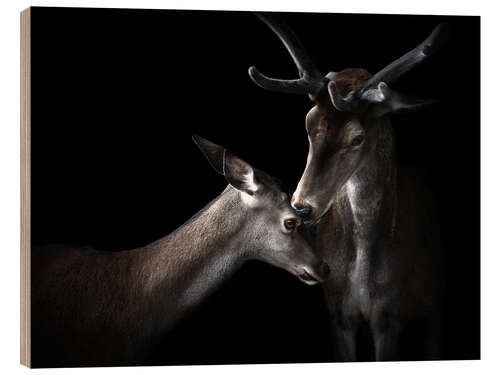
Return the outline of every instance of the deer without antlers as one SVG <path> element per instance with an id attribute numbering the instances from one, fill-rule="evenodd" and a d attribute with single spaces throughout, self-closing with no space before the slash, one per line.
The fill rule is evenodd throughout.
<path id="1" fill-rule="evenodd" d="M 368 325 L 373 339 L 376 360 L 400 359 L 399 340 L 402 332 L 409 322 L 429 316 L 428 358 L 439 358 L 439 320 L 443 290 L 443 275 L 438 230 L 432 197 L 413 175 L 397 162 L 394 150 L 394 137 L 389 115 L 395 112 L 418 109 L 432 102 L 427 100 L 391 90 L 389 86 L 404 74 L 424 61 L 442 46 L 448 35 L 448 26 L 442 23 L 418 46 L 373 75 L 362 69 L 348 69 L 323 76 L 292 31 L 278 14 L 262 13 L 257 15 L 279 37 L 292 57 L 299 72 L 299 79 L 283 80 L 267 77 L 254 67 L 249 68 L 250 78 L 262 88 L 283 93 L 307 94 L 315 105 L 306 116 L 306 126 L 309 142 L 309 152 L 305 169 L 292 199 L 292 205 L 305 222 L 315 226 L 311 229 L 317 249 L 331 267 L 333 276 L 323 287 L 330 314 L 337 361 L 357 361 L 358 331 L 364 325 Z"/>
<path id="2" fill-rule="evenodd" d="M 324 281 L 329 273 L 329 268 L 312 250 L 298 232 L 301 220 L 290 205 L 289 198 L 276 179 L 251 166 L 225 149 L 195 135 L 194 140 L 215 170 L 224 175 L 229 184 L 221 194 L 187 222 L 171 234 L 145 247 L 116 253 L 97 251 L 88 247 L 72 248 L 62 245 L 47 246 L 33 249 L 33 327 L 39 327 L 33 336 L 34 345 L 54 345 L 57 362 L 64 366 L 100 366 L 141 364 L 151 350 L 182 318 L 201 303 L 248 259 L 257 259 L 287 270 L 309 285 Z M 51 366 L 49 358 L 39 359 L 33 363 L 37 366 Z"/>

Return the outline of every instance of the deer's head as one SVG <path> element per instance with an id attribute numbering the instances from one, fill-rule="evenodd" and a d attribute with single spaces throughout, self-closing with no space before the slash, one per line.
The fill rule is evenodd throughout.
<path id="1" fill-rule="evenodd" d="M 330 272 L 327 264 L 323 262 L 321 258 L 315 254 L 305 240 L 298 232 L 298 228 L 301 224 L 301 219 L 291 207 L 288 194 L 282 189 L 280 181 L 253 167 L 224 148 L 198 136 L 192 138 L 202 151 L 213 168 L 225 177 L 230 186 L 238 191 L 241 206 L 245 216 L 245 226 L 242 230 L 242 247 L 246 247 L 249 252 L 246 257 L 261 260 L 290 272 L 307 284 L 312 285 L 325 280 Z"/>
<path id="2" fill-rule="evenodd" d="M 390 90 L 389 86 L 402 75 L 423 61 L 443 44 L 447 30 L 445 23 L 440 25 L 418 46 L 373 75 L 362 69 L 348 69 L 338 72 L 330 72 L 325 76 L 321 74 L 295 35 L 279 16 L 275 14 L 259 13 L 258 17 L 271 28 L 284 44 L 294 61 L 299 73 L 299 78 L 294 80 L 285 80 L 270 78 L 264 75 L 255 67 L 249 68 L 249 75 L 254 82 L 261 87 L 273 91 L 308 95 L 315 105 L 306 116 L 306 129 L 309 141 L 309 150 L 306 167 L 292 199 L 292 204 L 303 220 L 316 221 L 329 209 L 337 192 L 362 163 L 366 154 L 375 148 L 382 139 L 387 142 L 387 134 L 388 114 L 401 111 L 415 110 L 433 102 Z"/>

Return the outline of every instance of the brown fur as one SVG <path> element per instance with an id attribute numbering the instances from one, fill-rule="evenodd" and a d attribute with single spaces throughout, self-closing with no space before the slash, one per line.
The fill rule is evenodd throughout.
<path id="1" fill-rule="evenodd" d="M 375 358 L 380 360 L 399 359 L 399 338 L 404 329 L 410 322 L 426 317 L 439 318 L 440 314 L 444 275 L 439 237 L 437 214 L 432 196 L 420 182 L 418 175 L 399 166 L 394 154 L 394 137 L 389 117 L 372 118 L 369 107 L 357 113 L 338 112 L 324 92 L 317 100 L 317 105 L 307 116 L 306 127 L 310 140 L 309 161 L 294 196 L 294 205 L 313 204 L 312 221 L 320 220 L 315 229 L 315 245 L 332 270 L 332 277 L 324 286 L 325 296 L 330 312 L 337 360 L 348 361 L 357 359 L 357 333 L 364 322 L 369 326 L 375 346 Z M 350 69 L 336 74 L 330 74 L 329 78 L 338 82 L 344 93 L 357 89 L 369 75 L 365 70 Z M 352 130 L 349 124 L 354 122 L 360 125 L 365 137 L 363 145 L 354 149 L 348 145 Z M 438 357 L 438 325 L 433 323 L 430 339 L 429 359 Z M 348 183 L 355 187 L 355 195 L 346 188 Z"/>
<path id="2" fill-rule="evenodd" d="M 32 328 L 33 366 L 108 366 L 143 364 L 152 350 L 163 337 L 226 280 L 233 275 L 247 259 L 258 259 L 287 270 L 309 284 L 324 280 L 329 270 L 300 235 L 296 235 L 296 228 L 286 229 L 283 225 L 284 221 L 291 218 L 300 223 L 288 200 L 283 200 L 283 192 L 276 180 L 242 161 L 221 151 L 217 146 L 197 138 L 215 165 L 224 165 L 218 158 L 225 155 L 233 160 L 225 164 L 232 178 L 242 189 L 229 185 L 222 194 L 186 223 L 170 235 L 142 248 L 118 252 L 97 251 L 88 247 L 70 247 L 63 244 L 32 248 Z M 246 204 L 244 200 L 248 171 L 254 176 L 252 184 L 258 188 L 250 198 L 258 202 L 255 208 Z M 41 357 L 41 353 L 50 353 L 52 357 Z"/>

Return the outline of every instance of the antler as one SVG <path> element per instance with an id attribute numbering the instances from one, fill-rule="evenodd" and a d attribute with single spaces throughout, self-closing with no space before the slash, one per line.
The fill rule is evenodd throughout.
<path id="1" fill-rule="evenodd" d="M 422 43 L 412 50 L 388 65 L 370 78 L 359 92 L 361 98 L 365 92 L 377 86 L 380 82 L 384 82 L 387 84 L 391 84 L 403 75 L 421 63 L 440 48 L 444 45 L 449 36 L 449 27 L 447 23 L 440 23 Z"/>
<path id="2" fill-rule="evenodd" d="M 441 22 L 421 44 L 398 59 L 391 63 L 374 75 L 364 84 L 362 88 L 355 92 L 351 91 L 347 96 L 341 97 L 336 89 L 335 83 L 330 82 L 328 87 L 331 100 L 334 106 L 340 110 L 351 110 L 356 107 L 361 100 L 373 103 L 378 103 L 388 98 L 380 88 L 383 87 L 388 90 L 387 85 L 393 83 L 404 74 L 412 69 L 424 61 L 441 47 L 445 43 L 449 36 L 449 25 Z"/>
<path id="3" fill-rule="evenodd" d="M 387 86 L 424 61 L 441 47 L 449 37 L 449 26 L 445 23 L 439 24 L 422 43 L 412 50 L 390 64 L 371 77 L 361 88 L 355 91 L 350 91 L 345 97 L 341 94 L 336 82 L 323 77 L 302 45 L 293 32 L 279 15 L 275 13 L 255 13 L 280 39 L 287 49 L 294 61 L 299 73 L 299 78 L 291 80 L 276 79 L 265 76 L 255 66 L 249 67 L 249 74 L 254 83 L 265 89 L 280 92 L 299 94 L 308 94 L 311 99 L 315 100 L 320 91 L 326 86 L 333 106 L 338 110 L 344 112 L 355 112 L 361 103 L 383 103 L 385 109 L 405 109 L 422 106 L 424 102 L 420 100 L 413 106 L 408 96 L 392 92 Z M 389 102 L 396 99 L 395 103 Z"/>
<path id="4" fill-rule="evenodd" d="M 251 78 L 256 84 L 265 89 L 280 92 L 299 94 L 308 94 L 313 100 L 322 88 L 326 85 L 327 81 L 319 71 L 299 40 L 288 26 L 279 15 L 270 13 L 255 13 L 280 39 L 285 46 L 294 61 L 299 73 L 299 79 L 287 80 L 271 78 L 264 75 L 254 66 L 250 67 L 248 72 Z"/>

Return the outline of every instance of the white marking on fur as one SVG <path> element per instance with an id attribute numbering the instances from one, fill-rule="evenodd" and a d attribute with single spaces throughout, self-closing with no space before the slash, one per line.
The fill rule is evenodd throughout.
<path id="1" fill-rule="evenodd" d="M 246 184 L 246 188 L 254 193 L 256 193 L 258 189 L 258 187 L 256 183 L 255 184 L 254 173 L 252 169 L 250 169 L 250 171 L 246 174 L 243 176 L 243 180 L 244 180 Z"/>
<path id="2" fill-rule="evenodd" d="M 369 316 L 371 304 L 370 295 L 368 287 L 368 282 L 370 270 L 370 260 L 368 252 L 365 246 L 361 243 L 355 243 L 356 251 L 356 259 L 354 265 L 349 274 L 352 290 L 355 295 L 355 299 L 358 301 L 361 312 L 365 317 Z M 345 185 L 352 212 L 355 225 L 362 225 L 359 215 L 363 215 L 362 208 L 357 205 L 356 202 L 357 187 L 356 182 L 349 179 Z"/>
<path id="3" fill-rule="evenodd" d="M 304 172 L 301 178 L 293 195 L 295 196 L 294 203 L 300 201 L 304 183 L 305 177 L 306 176 L 305 172 Z M 310 136 L 308 134 L 309 146 L 309 152 L 308 152 L 305 170 L 306 172 L 312 159 L 312 144 Z"/>
<path id="4" fill-rule="evenodd" d="M 256 208 L 260 206 L 260 201 L 254 196 L 252 196 L 245 192 L 241 191 L 240 192 L 240 196 L 242 201 L 247 207 L 252 208 Z"/>
<path id="5" fill-rule="evenodd" d="M 358 216 L 362 208 L 358 206 L 356 200 L 357 190 L 357 186 L 355 182 L 354 182 L 351 177 L 345 184 L 347 194 L 353 215 L 353 218 L 356 225 L 360 225 L 360 221 Z"/>
<path id="6" fill-rule="evenodd" d="M 255 194 L 258 190 L 258 186 L 255 182 L 253 170 L 250 168 L 249 172 L 242 177 L 245 183 L 245 189 L 250 191 Z M 258 199 L 253 195 L 251 195 L 244 191 L 240 191 L 240 196 L 243 203 L 247 206 L 251 208 L 255 208 L 259 207 L 260 203 Z"/>
<path id="7" fill-rule="evenodd" d="M 365 317 L 369 316 L 371 304 L 370 294 L 368 289 L 369 261 L 370 261 L 366 249 L 358 249 L 356 253 L 356 258 L 354 266 L 352 270 L 349 274 L 352 285 L 353 291 L 356 295 L 356 298 L 358 301 L 361 312 Z"/>

